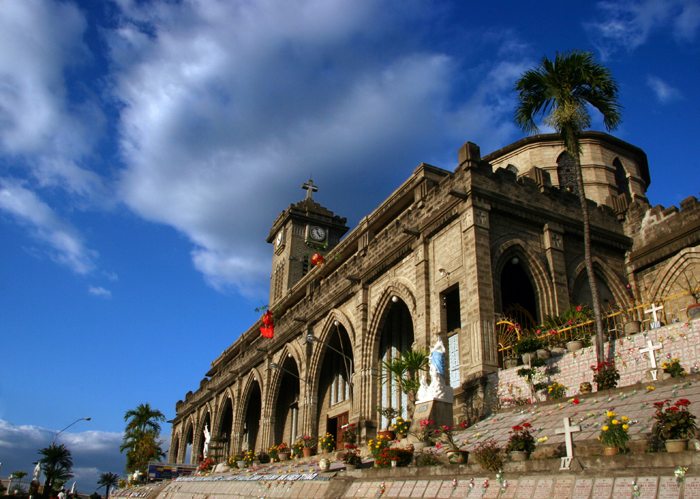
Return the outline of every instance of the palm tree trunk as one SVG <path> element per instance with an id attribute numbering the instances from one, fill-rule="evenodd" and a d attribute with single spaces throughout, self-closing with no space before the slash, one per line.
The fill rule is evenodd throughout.
<path id="1" fill-rule="evenodd" d="M 109 499 L 110 486 L 108 484 L 106 487 L 106 494 L 105 499 Z"/>
<path id="2" fill-rule="evenodd" d="M 576 163 L 575 171 L 576 173 L 576 179 L 581 207 L 583 224 L 584 254 L 584 260 L 590 289 L 596 329 L 596 355 L 598 363 L 604 361 L 604 336 L 602 319 L 599 302 L 599 295 L 593 267 L 591 251 L 590 221 L 587 200 L 585 194 L 580 156 L 578 152 L 573 156 Z"/>

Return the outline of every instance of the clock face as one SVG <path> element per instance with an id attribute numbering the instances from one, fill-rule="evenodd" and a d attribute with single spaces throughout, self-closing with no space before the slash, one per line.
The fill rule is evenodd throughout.
<path id="1" fill-rule="evenodd" d="M 326 237 L 326 231 L 324 228 L 316 226 L 311 226 L 309 232 L 310 238 L 314 240 L 315 241 L 323 241 Z"/>

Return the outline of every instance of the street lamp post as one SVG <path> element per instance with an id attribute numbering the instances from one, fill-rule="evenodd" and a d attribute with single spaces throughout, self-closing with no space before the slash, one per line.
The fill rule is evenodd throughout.
<path id="1" fill-rule="evenodd" d="M 56 434 L 53 439 L 52 444 L 53 446 L 56 443 L 58 436 L 72 426 L 81 421 L 91 421 L 91 417 L 82 417 L 77 419 L 64 428 L 58 432 Z"/>

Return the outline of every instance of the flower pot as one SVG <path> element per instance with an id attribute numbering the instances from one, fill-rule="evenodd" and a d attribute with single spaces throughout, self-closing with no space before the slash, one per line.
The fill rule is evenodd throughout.
<path id="1" fill-rule="evenodd" d="M 537 354 L 537 358 L 541 360 L 546 360 L 550 358 L 551 356 L 550 351 L 546 349 L 538 349 L 536 353 Z"/>
<path id="2" fill-rule="evenodd" d="M 303 457 L 306 458 L 307 458 L 313 455 L 313 453 L 314 449 L 310 447 L 305 447 L 302 449 Z"/>
<path id="3" fill-rule="evenodd" d="M 326 458 L 321 458 L 319 461 L 319 469 L 324 472 L 329 470 L 330 468 L 330 460 Z"/>
<path id="4" fill-rule="evenodd" d="M 290 453 L 288 452 L 281 452 L 277 454 L 280 462 L 289 460 L 290 456 Z"/>
<path id="5" fill-rule="evenodd" d="M 389 439 L 390 440 L 395 440 L 396 436 L 395 432 L 391 430 L 380 430 L 382 431 L 378 431 L 377 436 L 383 436 Z"/>
<path id="6" fill-rule="evenodd" d="M 237 466 L 239 469 L 243 469 L 247 466 L 246 465 L 245 461 L 241 460 L 240 460 L 238 461 L 237 462 Z"/>
<path id="7" fill-rule="evenodd" d="M 575 352 L 583 348 L 583 342 L 579 340 L 574 340 L 566 343 L 566 347 L 569 352 Z"/>
<path id="8" fill-rule="evenodd" d="M 467 451 L 455 450 L 449 450 L 446 452 L 448 459 L 449 463 L 454 464 L 467 464 L 468 458 L 469 453 Z"/>
<path id="9" fill-rule="evenodd" d="M 523 353 L 521 356 L 524 364 L 530 364 L 531 360 L 532 360 L 536 357 L 536 353 L 534 352 L 526 352 L 528 353 Z"/>
<path id="10" fill-rule="evenodd" d="M 392 468 L 396 468 L 397 466 L 397 461 L 393 460 L 391 462 L 391 466 Z"/>
<path id="11" fill-rule="evenodd" d="M 664 442 L 665 443 L 666 451 L 670 453 L 684 452 L 687 448 L 687 439 L 669 439 Z"/>
<path id="12" fill-rule="evenodd" d="M 579 391 L 581 394 L 590 393 L 592 392 L 592 386 L 590 382 L 582 382 L 579 387 Z"/>
<path id="13" fill-rule="evenodd" d="M 625 335 L 638 334 L 641 330 L 641 325 L 640 321 L 630 321 L 623 324 L 623 331 Z"/>
<path id="14" fill-rule="evenodd" d="M 696 303 L 688 306 L 686 310 L 687 315 L 689 319 L 696 319 L 700 318 L 700 304 Z"/>
<path id="15" fill-rule="evenodd" d="M 524 451 L 511 451 L 509 454 L 511 461 L 514 461 L 519 462 L 524 461 L 528 459 L 528 453 Z"/>
<path id="16" fill-rule="evenodd" d="M 619 451 L 618 447 L 613 447 L 605 446 L 603 449 L 603 455 L 606 456 L 613 456 L 618 455 Z"/>

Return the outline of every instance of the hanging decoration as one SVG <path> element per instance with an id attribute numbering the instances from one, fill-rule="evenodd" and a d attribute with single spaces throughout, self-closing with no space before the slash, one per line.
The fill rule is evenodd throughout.
<path id="1" fill-rule="evenodd" d="M 319 253 L 314 253 L 311 257 L 310 261 L 312 265 L 317 266 L 321 266 L 325 261 L 324 256 Z"/>
<path id="2" fill-rule="evenodd" d="M 261 336 L 267 338 L 274 338 L 274 325 L 273 316 L 270 310 L 267 310 L 262 317 L 262 322 L 263 324 L 260 328 Z"/>

